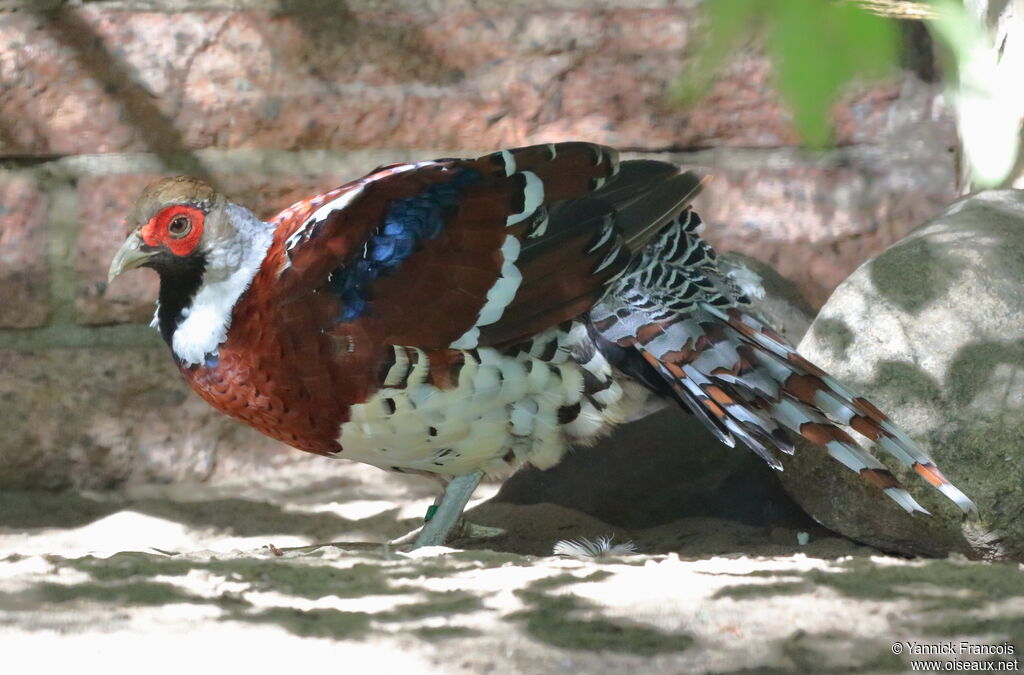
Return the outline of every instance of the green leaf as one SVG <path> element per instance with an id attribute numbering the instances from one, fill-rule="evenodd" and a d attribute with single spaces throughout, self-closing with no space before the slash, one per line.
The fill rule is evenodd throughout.
<path id="1" fill-rule="evenodd" d="M 897 35 L 892 21 L 871 14 L 852 3 L 823 0 L 709 0 L 705 5 L 709 29 L 694 66 L 686 71 L 671 91 L 675 101 L 693 102 L 698 98 L 701 86 L 710 86 L 715 71 L 721 67 L 743 38 L 758 30 L 766 30 L 768 51 L 775 67 L 777 87 L 782 98 L 792 111 L 795 125 L 806 143 L 817 148 L 830 142 L 829 110 L 843 86 L 858 78 L 871 78 L 886 75 L 897 58 Z M 695 75 L 694 69 L 702 69 L 702 73 Z"/>

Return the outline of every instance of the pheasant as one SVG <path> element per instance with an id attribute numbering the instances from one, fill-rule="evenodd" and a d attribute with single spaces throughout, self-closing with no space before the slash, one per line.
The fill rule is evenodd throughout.
<path id="1" fill-rule="evenodd" d="M 166 178 L 147 186 L 126 219 L 131 233 L 110 264 L 110 279 L 131 268 L 150 267 L 161 277 L 154 322 L 186 382 L 214 408 L 300 450 L 438 478 L 445 487 L 415 546 L 445 543 L 480 479 L 530 463 L 542 469 L 556 464 L 571 445 L 592 443 L 616 426 L 672 402 L 697 416 L 723 444 L 744 443 L 777 470 L 800 436 L 874 484 L 907 511 L 927 513 L 865 445 L 872 444 L 919 474 L 967 513 L 976 509 L 908 435 L 866 399 L 809 362 L 758 316 L 736 278 L 718 265 L 715 252 L 700 236 L 702 221 L 689 205 L 703 182 L 669 163 L 647 160 L 619 161 L 615 150 L 590 143 L 566 142 L 498 151 L 476 159 L 447 159 L 383 166 L 353 182 L 292 205 L 266 223 L 194 177 Z"/>

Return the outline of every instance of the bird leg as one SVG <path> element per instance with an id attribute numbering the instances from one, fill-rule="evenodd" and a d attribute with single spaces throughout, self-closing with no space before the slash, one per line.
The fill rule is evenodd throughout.
<path id="1" fill-rule="evenodd" d="M 473 473 L 455 477 L 447 485 L 439 503 L 421 530 L 412 548 L 414 549 L 426 546 L 440 546 L 445 544 L 459 523 L 464 508 L 484 475 L 481 470 Z"/>

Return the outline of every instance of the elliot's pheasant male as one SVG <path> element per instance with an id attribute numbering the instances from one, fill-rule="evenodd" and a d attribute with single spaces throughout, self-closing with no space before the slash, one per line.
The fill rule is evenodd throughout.
<path id="1" fill-rule="evenodd" d="M 615 150 L 588 143 L 571 142 L 504 150 L 476 159 L 445 159 L 381 167 L 357 181 L 297 203 L 266 223 L 193 177 L 164 178 L 146 188 L 127 218 L 132 232 L 111 263 L 110 278 L 132 267 L 152 267 L 162 278 L 155 322 L 184 378 L 210 405 L 297 449 L 440 478 L 447 487 L 437 512 L 421 532 L 417 545 L 444 543 L 481 477 L 529 462 L 543 469 L 556 463 L 572 444 L 590 444 L 617 425 L 672 401 L 696 415 L 725 444 L 743 443 L 778 469 L 778 453 L 793 453 L 792 437 L 800 435 L 880 488 L 909 512 L 924 511 L 887 469 L 846 431 L 850 429 L 916 471 L 967 513 L 974 503 L 945 479 L 928 455 L 871 403 L 806 360 L 748 308 L 750 300 L 733 278 L 718 267 L 715 252 L 699 237 L 700 219 L 689 207 L 701 180 L 658 161 L 618 161 Z"/>

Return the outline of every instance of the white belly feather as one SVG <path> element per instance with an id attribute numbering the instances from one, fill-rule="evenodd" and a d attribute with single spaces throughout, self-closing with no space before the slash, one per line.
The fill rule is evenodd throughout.
<path id="1" fill-rule="evenodd" d="M 391 469 L 428 472 L 452 477 L 479 470 L 498 475 L 527 461 L 543 469 L 558 462 L 571 443 L 589 443 L 608 432 L 613 425 L 632 417 L 646 402 L 646 393 L 630 391 L 625 394 L 609 364 L 599 352 L 582 365 L 572 358 L 573 347 L 582 340 L 589 340 L 584 326 L 577 324 L 568 332 L 553 330 L 533 340 L 536 348 L 511 356 L 487 347 L 467 352 L 455 387 L 442 390 L 427 382 L 429 367 L 425 353 L 407 348 L 398 357 L 385 386 L 366 402 L 352 407 L 350 420 L 342 425 L 339 439 L 344 450 L 336 456 Z M 584 368 L 604 385 L 598 392 L 585 391 Z M 554 339 L 559 345 L 553 356 L 541 355 Z M 558 413 L 566 408 L 577 412 L 571 420 Z"/>

